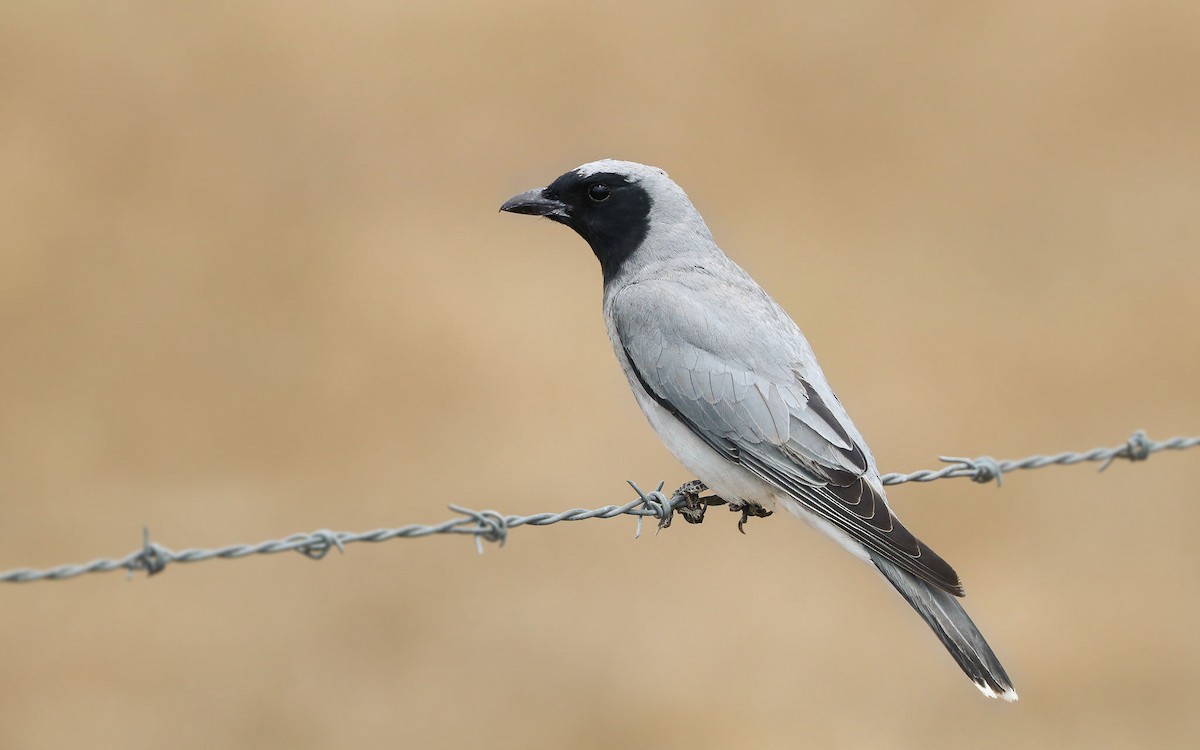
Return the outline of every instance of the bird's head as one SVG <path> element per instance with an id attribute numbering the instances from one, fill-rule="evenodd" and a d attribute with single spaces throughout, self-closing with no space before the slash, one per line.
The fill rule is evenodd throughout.
<path id="1" fill-rule="evenodd" d="M 625 261 L 640 249 L 653 228 L 661 228 L 674 222 L 689 220 L 703 227 L 703 223 L 683 191 L 661 169 L 632 162 L 605 159 L 580 166 L 560 176 L 546 187 L 528 191 L 512 197 L 500 207 L 500 211 L 541 216 L 570 227 L 588 242 L 600 262 L 606 280 L 613 277 Z"/>

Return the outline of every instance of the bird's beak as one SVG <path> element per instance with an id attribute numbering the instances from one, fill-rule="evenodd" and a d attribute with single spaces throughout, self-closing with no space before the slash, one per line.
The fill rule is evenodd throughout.
<path id="1" fill-rule="evenodd" d="M 500 207 L 500 211 L 521 214 L 543 216 L 564 224 L 570 219 L 566 206 L 563 202 L 547 196 L 544 189 L 534 189 L 512 197 Z"/>

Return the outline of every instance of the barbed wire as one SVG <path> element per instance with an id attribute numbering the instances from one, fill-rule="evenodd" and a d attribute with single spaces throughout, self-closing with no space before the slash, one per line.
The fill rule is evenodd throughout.
<path id="1" fill-rule="evenodd" d="M 318 561 L 334 548 L 343 553 L 346 545 L 359 542 L 378 543 L 401 538 L 415 538 L 443 534 L 472 535 L 481 554 L 484 540 L 503 546 L 511 529 L 523 526 L 545 526 L 561 522 L 630 515 L 637 518 L 636 536 L 640 536 L 643 517 L 658 518 L 659 529 L 669 526 L 675 512 L 686 513 L 685 518 L 694 523 L 703 518 L 704 505 L 725 504 L 720 498 L 697 497 L 698 483 L 689 482 L 668 498 L 660 485 L 648 493 L 629 483 L 639 497 L 622 505 L 608 505 L 594 509 L 575 508 L 557 513 L 541 513 L 528 516 L 506 515 L 493 510 L 478 511 L 454 505 L 448 507 L 461 516 L 435 525 L 414 524 L 396 528 L 384 528 L 360 533 L 320 530 L 248 545 L 238 544 L 217 548 L 174 551 L 151 540 L 148 530 L 143 529 L 142 547 L 118 559 L 101 558 L 81 565 L 62 565 L 46 569 L 15 569 L 0 573 L 0 582 L 19 583 L 68 579 L 86 574 L 125 570 L 130 576 L 141 570 L 152 576 L 163 571 L 168 564 L 197 562 L 214 559 L 238 559 L 256 555 L 294 551 Z M 1101 462 L 1101 472 L 1115 460 L 1143 461 L 1156 452 L 1200 447 L 1200 437 L 1176 437 L 1156 443 L 1139 430 L 1120 446 L 1048 455 L 1035 455 L 1015 460 L 997 460 L 988 456 L 969 458 L 943 456 L 939 459 L 950 464 L 940 469 L 883 475 L 884 485 L 965 477 L 981 483 L 995 481 L 999 484 L 1004 473 L 1088 462 Z"/>

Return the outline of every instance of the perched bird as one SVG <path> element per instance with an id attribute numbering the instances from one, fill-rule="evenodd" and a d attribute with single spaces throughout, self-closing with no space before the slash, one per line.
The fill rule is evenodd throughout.
<path id="1" fill-rule="evenodd" d="M 965 593 L 954 569 L 904 527 L 889 507 L 874 458 L 826 380 L 805 337 L 787 314 L 747 273 L 724 254 L 685 192 L 660 169 L 632 162 L 602 159 L 568 171 L 546 187 L 519 194 L 502 204 L 501 211 L 542 216 L 572 228 L 592 247 L 603 274 L 603 311 L 611 344 L 640 406 L 663 443 L 690 472 L 743 515 L 765 515 L 780 506 L 832 538 L 858 558 L 873 565 L 927 622 L 965 673 L 985 695 L 1015 702 L 1017 695 L 1006 672 L 957 599 Z"/>

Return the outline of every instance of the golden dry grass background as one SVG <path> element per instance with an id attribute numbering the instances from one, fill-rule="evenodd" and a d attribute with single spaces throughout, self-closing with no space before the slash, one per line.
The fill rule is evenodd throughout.
<path id="1" fill-rule="evenodd" d="M 356 530 L 446 519 L 448 502 L 525 513 L 626 501 L 625 481 L 688 480 L 637 413 L 602 332 L 598 270 L 584 243 L 564 228 L 495 212 L 502 200 L 590 159 L 612 156 L 662 165 L 688 190 L 721 242 L 800 322 L 885 471 L 934 466 L 936 454 L 1015 456 L 1117 443 L 1138 426 L 1159 437 L 1200 432 L 1200 210 L 1200 11 L 1194 3 L 606 3 L 4 3 L 0 23 L 0 568 L 42 567 L 129 552 L 144 526 L 173 549 L 254 541 L 317 528 Z M 1023 700 L 1012 707 L 980 698 L 915 615 L 867 569 L 786 517 L 753 522 L 742 538 L 727 513 L 634 541 L 631 518 L 520 530 L 481 557 L 463 537 L 355 546 L 318 564 L 293 555 L 175 567 L 150 580 L 114 574 L 2 589 L 0 747 L 341 747 L 633 748 L 826 747 L 1194 747 L 1200 736 L 1197 453 L 1180 453 L 1098 474 L 1082 466 L 1011 476 L 1001 490 L 960 481 L 893 489 L 893 506 L 965 576 L 970 610 L 1014 676 Z"/>

